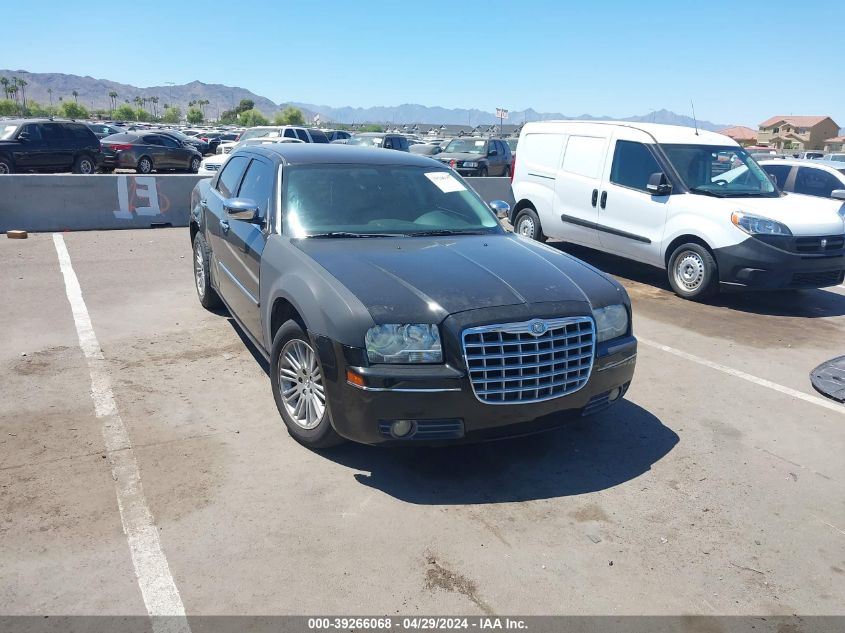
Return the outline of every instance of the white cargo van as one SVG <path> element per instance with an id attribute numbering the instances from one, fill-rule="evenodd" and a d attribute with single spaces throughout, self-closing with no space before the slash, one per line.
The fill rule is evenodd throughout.
<path id="1" fill-rule="evenodd" d="M 783 193 L 742 147 L 731 139 L 720 134 L 678 126 L 616 122 L 546 121 L 526 124 L 522 129 L 512 184 L 515 202 L 510 219 L 517 234 L 538 240 L 553 237 L 667 269 L 670 285 L 680 297 L 700 299 L 715 293 L 720 287 L 761 288 L 816 288 L 841 284 L 845 275 L 845 227 L 836 202 Z"/>

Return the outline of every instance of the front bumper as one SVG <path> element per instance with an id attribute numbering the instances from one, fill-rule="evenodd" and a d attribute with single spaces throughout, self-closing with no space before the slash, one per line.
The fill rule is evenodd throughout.
<path id="1" fill-rule="evenodd" d="M 452 365 L 359 367 L 350 356 L 350 349 L 326 339 L 316 341 L 326 379 L 326 389 L 335 430 L 345 438 L 365 444 L 443 444 L 519 436 L 556 428 L 575 417 L 594 413 L 610 405 L 609 397 L 611 393 L 621 399 L 632 380 L 636 362 L 637 342 L 632 335 L 597 345 L 592 372 L 586 385 L 572 394 L 546 401 L 505 405 L 484 403 L 477 399 L 465 370 Z M 412 420 L 416 431 L 411 437 L 396 438 L 391 435 L 390 426 L 396 420 Z M 346 377 L 349 368 L 365 378 L 365 387 L 348 384 Z"/>
<path id="2" fill-rule="evenodd" d="M 841 284 L 845 276 L 845 250 L 822 253 L 797 253 L 786 251 L 754 238 L 749 238 L 738 244 L 713 250 L 719 270 L 720 282 L 723 286 L 750 289 L 820 288 Z"/>

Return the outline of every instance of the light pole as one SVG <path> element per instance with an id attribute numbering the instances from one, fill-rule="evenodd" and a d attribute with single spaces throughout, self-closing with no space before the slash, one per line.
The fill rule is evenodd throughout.
<path id="1" fill-rule="evenodd" d="M 167 81 L 163 83 L 169 86 L 169 93 L 168 100 L 171 107 L 175 106 L 174 105 L 172 99 L 172 87 L 174 84 L 174 82 L 168 81 Z"/>

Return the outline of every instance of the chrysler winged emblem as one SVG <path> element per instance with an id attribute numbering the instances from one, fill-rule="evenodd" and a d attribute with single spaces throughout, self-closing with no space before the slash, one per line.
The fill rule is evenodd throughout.
<path id="1" fill-rule="evenodd" d="M 547 326 L 545 322 L 539 320 L 535 320 L 530 324 L 531 333 L 536 336 L 539 336 L 543 334 L 547 331 Z"/>

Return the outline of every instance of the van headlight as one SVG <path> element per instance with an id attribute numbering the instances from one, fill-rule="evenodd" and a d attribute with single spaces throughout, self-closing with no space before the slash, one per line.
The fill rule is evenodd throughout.
<path id="1" fill-rule="evenodd" d="M 443 358 L 438 326 L 430 324 L 382 324 L 370 328 L 365 335 L 365 343 L 369 361 L 373 363 L 442 363 Z"/>
<path id="2" fill-rule="evenodd" d="M 625 335 L 628 331 L 629 320 L 628 317 L 628 312 L 624 305 L 618 304 L 592 310 L 596 324 L 597 336 L 597 342 L 602 342 Z"/>
<path id="3" fill-rule="evenodd" d="M 751 235 L 770 235 L 793 236 L 788 227 L 781 223 L 765 217 L 738 211 L 731 213 L 731 220 L 733 224 L 745 232 Z"/>

